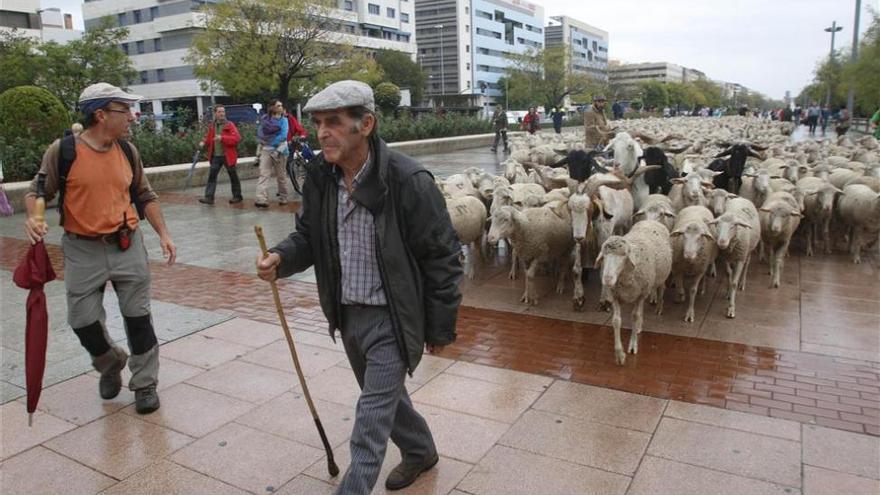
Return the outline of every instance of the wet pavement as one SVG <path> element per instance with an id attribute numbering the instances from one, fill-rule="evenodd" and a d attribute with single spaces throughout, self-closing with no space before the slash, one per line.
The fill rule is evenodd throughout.
<path id="1" fill-rule="evenodd" d="M 663 317 L 647 310 L 639 353 L 621 367 L 614 364 L 609 315 L 594 308 L 598 287 L 594 277 L 588 279 L 586 311 L 572 310 L 570 289 L 557 296 L 552 276 L 539 277 L 540 304 L 530 308 L 518 303 L 523 281 L 509 281 L 504 259 L 478 266 L 476 280 L 465 282 L 456 343 L 437 356 L 428 356 L 407 387 L 437 436 L 442 462 L 407 493 L 880 493 L 880 271 L 874 254 L 855 266 L 842 254 L 806 258 L 796 246 L 785 266 L 782 288 L 768 289 L 767 264 L 753 264 L 747 292 L 739 297 L 737 319 L 724 318 L 724 292 L 716 278 L 697 300 L 697 322 L 683 323 L 684 309 L 668 290 Z M 63 283 L 49 283 L 50 341 L 46 386 L 34 428 L 24 427 L 23 368 L 24 291 L 13 286 L 10 273 L 27 247 L 21 228 L 22 215 L 0 220 L 0 276 L 2 343 L 0 482 L 4 493 L 170 493 L 331 493 L 320 445 L 300 396 L 269 290 L 253 274 L 253 260 L 258 251 L 252 225 L 261 223 L 271 244 L 291 230 L 296 203 L 258 212 L 251 202 L 228 206 L 228 185 L 220 183 L 216 207 L 197 204 L 198 190 L 162 192 L 163 210 L 180 251 L 178 265 L 164 266 L 153 230 L 145 229 L 153 279 L 152 306 L 162 349 L 162 410 L 148 417 L 135 415 L 127 389 L 115 401 L 100 401 L 87 356 L 66 324 Z M 307 377 L 343 470 L 357 390 L 342 350 L 328 339 L 311 272 L 279 283 Z M 419 158 L 439 177 L 476 166 L 498 174 L 498 158 L 486 148 Z M 105 300 L 111 337 L 120 342 L 125 338 L 112 289 Z M 46 240 L 56 271 L 63 276 L 59 227 Z M 396 462 L 397 450 L 391 447 L 384 473 Z M 244 197 L 253 198 L 255 181 L 246 181 Z"/>

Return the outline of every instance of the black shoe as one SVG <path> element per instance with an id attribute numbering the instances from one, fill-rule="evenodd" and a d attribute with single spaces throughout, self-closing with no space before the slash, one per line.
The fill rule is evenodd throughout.
<path id="1" fill-rule="evenodd" d="M 120 392 L 122 385 L 122 381 L 121 372 L 124 368 L 127 362 L 127 355 L 124 354 L 106 373 L 102 373 L 99 382 L 99 391 L 100 395 L 103 399 L 108 400 L 115 398 Z"/>
<path id="2" fill-rule="evenodd" d="M 148 414 L 157 410 L 160 406 L 159 397 L 155 386 L 152 386 L 141 389 L 135 390 L 135 409 L 138 414 Z"/>
<path id="3" fill-rule="evenodd" d="M 263 209 L 265 209 L 269 207 L 270 206 L 266 203 L 255 202 L 255 207 Z"/>
<path id="4" fill-rule="evenodd" d="M 214 201 L 212 198 L 208 198 L 202 197 L 204 198 L 199 198 L 198 201 L 203 204 L 210 205 L 214 205 Z"/>
<path id="5" fill-rule="evenodd" d="M 403 462 L 399 464 L 391 471 L 386 480 L 385 487 L 389 490 L 398 490 L 406 487 L 414 483 L 420 474 L 429 470 L 435 466 L 439 460 L 439 456 L 435 453 L 430 456 L 422 463 L 414 465 L 408 465 Z"/>
<path id="6" fill-rule="evenodd" d="M 235 204 L 240 203 L 244 200 L 243 199 L 242 197 L 235 197 L 229 200 L 229 204 Z"/>
<path id="7" fill-rule="evenodd" d="M 491 146 L 490 151 L 495 152 L 498 150 L 494 147 L 492 147 Z"/>

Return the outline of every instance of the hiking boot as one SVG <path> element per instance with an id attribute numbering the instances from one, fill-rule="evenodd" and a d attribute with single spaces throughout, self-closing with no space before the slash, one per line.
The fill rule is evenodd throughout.
<path id="1" fill-rule="evenodd" d="M 122 385 L 121 371 L 125 368 L 127 361 L 127 354 L 121 353 L 117 360 L 107 372 L 101 374 L 99 381 L 99 392 L 102 399 L 109 400 L 115 398 L 120 392 Z"/>
<path id="2" fill-rule="evenodd" d="M 135 390 L 135 409 L 138 414 L 148 414 L 157 410 L 160 406 L 159 397 L 155 385 L 141 389 Z"/>
<path id="3" fill-rule="evenodd" d="M 240 197 L 233 197 L 233 198 L 229 200 L 229 204 L 234 204 L 241 203 L 243 200 L 243 198 L 239 196 Z"/>
<path id="4" fill-rule="evenodd" d="M 262 209 L 265 209 L 269 207 L 269 206 L 267 203 L 255 202 L 255 207 Z"/>
<path id="5" fill-rule="evenodd" d="M 214 201 L 212 198 L 208 198 L 204 197 L 198 199 L 199 203 L 205 204 L 208 205 L 214 205 Z"/>
<path id="6" fill-rule="evenodd" d="M 386 480 L 385 487 L 389 490 L 398 490 L 406 487 L 414 483 L 420 474 L 429 470 L 435 466 L 439 460 L 439 454 L 435 453 L 427 457 L 423 463 L 412 465 L 408 465 L 403 462 L 399 464 L 391 471 Z"/>

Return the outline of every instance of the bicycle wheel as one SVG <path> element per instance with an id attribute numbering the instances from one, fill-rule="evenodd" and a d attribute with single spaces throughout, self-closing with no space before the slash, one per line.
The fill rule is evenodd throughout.
<path id="1" fill-rule="evenodd" d="M 295 190 L 298 194 L 302 195 L 302 190 L 306 175 L 306 161 L 298 152 L 291 163 L 289 174 Z"/>

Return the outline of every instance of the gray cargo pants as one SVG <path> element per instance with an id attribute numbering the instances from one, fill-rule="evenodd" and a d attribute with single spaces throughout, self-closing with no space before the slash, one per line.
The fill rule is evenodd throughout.
<path id="1" fill-rule="evenodd" d="M 342 312 L 342 338 L 346 353 L 362 391 L 356 407 L 356 418 L 350 442 L 351 463 L 337 490 L 338 495 L 369 495 L 377 480 L 384 458 L 389 437 L 401 451 L 401 456 L 408 464 L 419 464 L 437 451 L 432 436 L 425 419 L 415 411 L 404 385 L 406 373 L 406 367 L 397 345 L 388 309 L 384 306 L 345 306 Z"/>
<path id="2" fill-rule="evenodd" d="M 159 367 L 158 356 L 158 344 L 152 324 L 150 312 L 150 274 L 147 254 L 141 229 L 137 228 L 131 235 L 131 246 L 125 251 L 121 251 L 117 245 L 105 243 L 99 240 L 88 240 L 79 238 L 74 234 L 64 233 L 62 244 L 65 262 L 64 274 L 68 309 L 68 322 L 92 357 L 93 366 L 101 373 L 108 371 L 126 352 L 113 344 L 106 329 L 103 302 L 104 290 L 108 280 L 112 283 L 119 300 L 120 311 L 123 317 L 131 356 L 128 362 L 132 374 L 128 389 L 135 390 L 156 385 Z"/>

